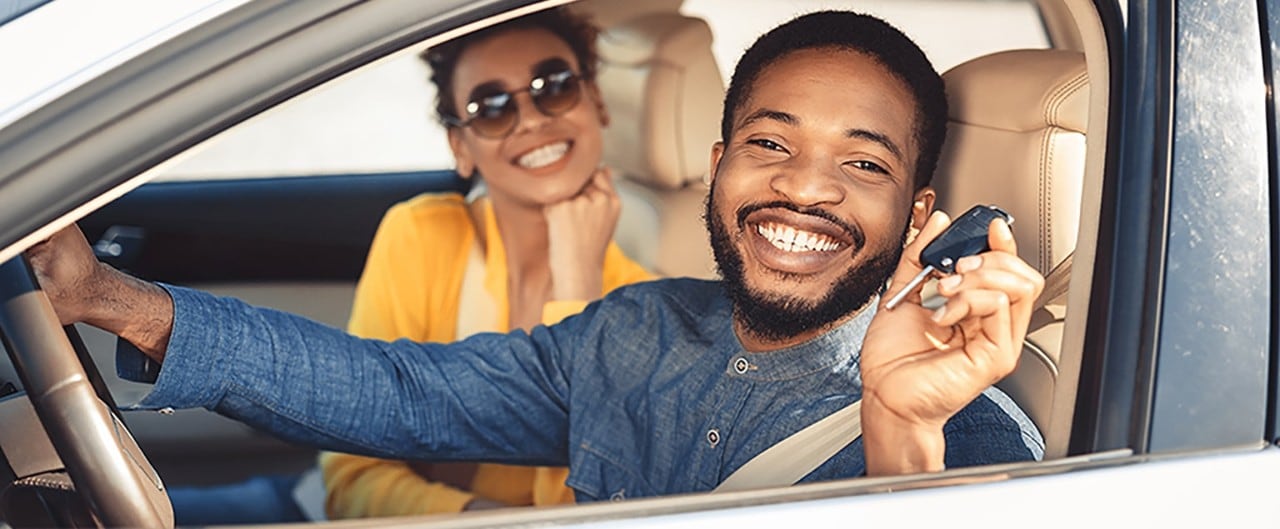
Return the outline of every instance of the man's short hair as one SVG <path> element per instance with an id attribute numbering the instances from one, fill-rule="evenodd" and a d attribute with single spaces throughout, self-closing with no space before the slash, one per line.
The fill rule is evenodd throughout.
<path id="1" fill-rule="evenodd" d="M 869 15 L 838 11 L 821 11 L 800 16 L 764 34 L 746 51 L 736 65 L 725 99 L 721 128 L 722 140 L 729 141 L 737 113 L 750 97 L 754 82 L 765 68 L 793 52 L 810 49 L 829 48 L 857 51 L 867 55 L 887 69 L 908 86 L 916 103 L 917 122 L 914 128 L 919 150 L 917 154 L 915 181 L 917 190 L 930 183 L 946 133 L 947 104 L 943 81 L 921 49 L 906 35 L 883 20 Z"/>

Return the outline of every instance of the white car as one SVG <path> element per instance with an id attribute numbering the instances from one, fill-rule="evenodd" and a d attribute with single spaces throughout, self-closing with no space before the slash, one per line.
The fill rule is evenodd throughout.
<path id="1" fill-rule="evenodd" d="M 718 138 L 719 101 L 736 56 L 757 34 L 798 13 L 834 6 L 879 14 L 919 41 L 946 79 L 952 110 L 948 143 L 935 180 L 942 208 L 957 212 L 976 202 L 997 203 L 1013 212 L 1022 256 L 1049 279 L 1017 372 L 1000 384 L 1034 419 L 1046 439 L 1046 460 L 891 478 L 866 478 L 742 492 L 686 495 L 550 508 L 517 508 L 440 517 L 317 522 L 337 527 L 394 526 L 772 527 L 785 526 L 1267 526 L 1280 520 L 1280 508 L 1265 485 L 1280 473 L 1276 431 L 1280 413 L 1280 198 L 1280 135 L 1276 90 L 1280 2 L 1104 0 L 662 1 L 586 0 L 573 4 L 603 25 L 601 86 L 613 113 L 605 150 L 625 196 L 617 239 L 629 255 L 661 275 L 713 276 L 701 212 L 708 147 Z M 424 191 L 461 189 L 440 130 L 429 123 L 431 93 L 415 54 L 430 45 L 565 1 L 246 0 L 126 1 L 0 2 L 0 329 L 10 361 L 0 363 L 0 522 L 13 526 L 171 526 L 165 487 L 230 483 L 258 474 L 300 472 L 313 465 L 317 453 L 199 409 L 166 413 L 118 411 L 147 390 L 112 375 L 114 338 L 90 327 L 61 328 L 26 272 L 20 253 L 64 226 L 78 222 L 103 260 L 141 277 L 227 294 L 343 327 L 373 231 L 387 206 Z"/>

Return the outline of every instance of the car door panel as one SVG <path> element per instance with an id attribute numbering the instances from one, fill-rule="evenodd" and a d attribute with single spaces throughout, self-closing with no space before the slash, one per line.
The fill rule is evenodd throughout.
<path id="1" fill-rule="evenodd" d="M 424 192 L 461 191 L 466 184 L 451 171 L 166 182 L 144 185 L 89 216 L 78 223 L 105 262 L 144 278 L 239 298 L 249 303 L 300 314 L 335 327 L 345 328 L 355 287 L 372 237 L 384 212 L 395 203 Z M 124 414 L 132 431 L 161 474 L 174 483 L 207 483 L 233 480 L 257 474 L 298 471 L 313 464 L 315 450 L 291 445 L 206 410 L 180 410 L 172 413 L 130 412 Z M 81 334 L 99 366 L 114 366 L 115 337 L 92 327 L 80 326 Z M 150 385 L 125 381 L 106 368 L 103 375 L 121 407 L 136 403 L 149 391 Z M 236 453 L 235 464 L 227 464 L 226 453 Z"/>

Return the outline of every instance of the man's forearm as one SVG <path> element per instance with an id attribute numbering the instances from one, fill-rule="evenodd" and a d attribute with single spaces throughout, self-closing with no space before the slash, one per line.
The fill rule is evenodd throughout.
<path id="1" fill-rule="evenodd" d="M 87 312 L 84 322 L 116 335 L 132 344 L 149 357 L 159 362 L 163 361 L 173 326 L 174 308 L 172 299 L 167 291 L 157 285 L 128 275 L 104 264 L 100 264 L 101 269 L 98 275 L 101 279 L 94 289 L 91 309 Z"/>

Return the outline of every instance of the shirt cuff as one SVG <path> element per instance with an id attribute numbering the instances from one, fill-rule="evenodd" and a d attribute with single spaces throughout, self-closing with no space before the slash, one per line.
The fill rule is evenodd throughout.
<path id="1" fill-rule="evenodd" d="M 162 365 L 150 360 L 144 362 L 137 357 L 146 357 L 133 346 L 118 348 L 118 368 L 123 374 L 138 375 L 135 380 L 146 381 L 149 374 L 155 385 L 151 392 L 136 405 L 134 409 L 189 408 L 211 408 L 219 402 L 225 393 L 228 368 L 232 363 L 227 357 L 243 346 L 242 329 L 235 328 L 237 319 L 233 306 L 211 295 L 190 289 L 160 284 L 172 297 L 174 309 L 173 326 Z"/>

